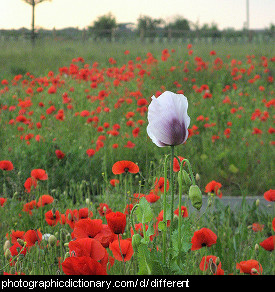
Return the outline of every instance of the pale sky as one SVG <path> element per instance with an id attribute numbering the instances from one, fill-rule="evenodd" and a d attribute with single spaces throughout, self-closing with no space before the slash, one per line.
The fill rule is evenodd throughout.
<path id="1" fill-rule="evenodd" d="M 81 29 L 89 26 L 100 16 L 111 12 L 115 17 L 118 23 L 129 22 L 137 23 L 136 22 L 140 15 L 146 15 L 155 18 L 161 18 L 168 22 L 177 16 L 181 16 L 192 22 L 198 22 L 200 26 L 206 23 L 210 24 L 213 22 L 217 24 L 219 29 L 229 28 L 242 29 L 246 20 L 246 6 L 247 0 L 147 0 L 53 0 L 50 2 L 46 1 L 37 5 L 35 14 L 36 18 L 35 23 L 36 28 L 57 29 L 68 27 L 77 27 Z M 24 27 L 31 28 L 31 6 L 27 4 L 22 0 L 0 0 L 0 29 L 16 29 Z M 268 28 L 271 23 L 275 24 L 275 0 L 249 0 L 249 23 L 251 29 L 259 29 Z"/>

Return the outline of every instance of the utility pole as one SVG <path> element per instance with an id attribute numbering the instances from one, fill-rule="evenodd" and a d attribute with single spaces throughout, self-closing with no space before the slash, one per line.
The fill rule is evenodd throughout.
<path id="1" fill-rule="evenodd" d="M 249 0 L 246 0 L 246 14 L 247 18 L 246 23 L 247 29 L 249 32 Z"/>
<path id="2" fill-rule="evenodd" d="M 250 37 L 252 37 L 250 29 L 249 16 L 249 0 L 246 0 L 246 19 L 247 17 L 246 22 L 246 24 L 248 36 L 248 41 L 251 42 L 252 38 Z"/>

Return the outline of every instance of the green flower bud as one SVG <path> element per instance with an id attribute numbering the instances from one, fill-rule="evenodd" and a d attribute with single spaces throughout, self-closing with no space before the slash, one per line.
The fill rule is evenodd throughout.
<path id="1" fill-rule="evenodd" d="M 141 242 L 142 238 L 143 237 L 139 234 L 137 233 L 133 235 L 132 238 L 132 246 L 135 252 L 136 252 Z"/>
<path id="2" fill-rule="evenodd" d="M 8 249 L 7 248 L 4 254 L 4 255 L 7 261 L 8 260 L 10 259 L 12 255 L 10 250 Z"/>
<path id="3" fill-rule="evenodd" d="M 198 186 L 196 185 L 191 185 L 189 189 L 189 197 L 191 201 L 192 205 L 192 206 L 198 210 L 200 210 L 200 209 L 202 205 L 202 194 Z"/>
<path id="4" fill-rule="evenodd" d="M 49 239 L 48 240 L 50 246 L 55 246 L 57 241 L 57 239 L 54 235 L 50 235 Z"/>
<path id="5" fill-rule="evenodd" d="M 192 184 L 191 180 L 188 174 L 185 170 L 181 170 L 183 171 L 178 172 L 178 178 L 179 184 L 181 180 L 182 184 L 182 189 L 184 193 L 187 193 L 189 188 Z"/>

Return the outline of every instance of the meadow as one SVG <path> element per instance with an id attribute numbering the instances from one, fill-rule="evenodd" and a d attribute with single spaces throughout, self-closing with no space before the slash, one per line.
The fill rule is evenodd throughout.
<path id="1" fill-rule="evenodd" d="M 34 49 L 26 42 L 9 42 L 0 44 L 0 200 L 1 244 L 4 249 L 0 256 L 0 273 L 41 274 L 104 274 L 117 275 L 158 274 L 226 274 L 274 274 L 274 178 L 273 174 L 274 130 L 274 45 L 270 44 L 180 43 L 148 43 L 69 42 L 39 41 Z M 170 147 L 157 147 L 148 136 L 146 131 L 148 110 L 152 95 L 158 97 L 165 91 L 186 95 L 188 102 L 188 114 L 191 119 L 186 142 L 175 147 L 171 155 Z M 223 196 L 241 196 L 243 200 L 240 210 L 232 210 L 222 202 Z M 265 209 L 260 207 L 256 199 L 252 206 L 247 204 L 245 196 L 263 196 L 271 205 Z M 202 193 L 208 198 L 205 210 L 201 210 Z M 179 209 L 183 208 L 179 217 Z"/>

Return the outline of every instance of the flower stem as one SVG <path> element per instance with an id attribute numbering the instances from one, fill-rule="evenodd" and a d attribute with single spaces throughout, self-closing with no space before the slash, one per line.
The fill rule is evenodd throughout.
<path id="1" fill-rule="evenodd" d="M 163 220 L 164 224 L 163 237 L 163 263 L 167 262 L 166 261 L 166 250 L 167 246 L 166 242 L 167 238 L 167 219 L 166 221 L 167 205 L 166 199 L 167 191 L 167 183 L 166 185 L 167 177 L 167 160 L 168 156 L 166 156 L 164 162 L 164 184 L 163 201 Z"/>
<path id="2" fill-rule="evenodd" d="M 170 238 L 171 238 L 173 222 L 173 218 L 174 202 L 174 183 L 173 170 L 174 152 L 174 146 L 171 146 L 171 155 L 170 172 L 170 182 L 171 188 L 170 186 L 171 194 L 171 216 L 170 223 L 171 221 L 170 228 Z M 166 180 L 165 183 L 166 185 Z"/>

